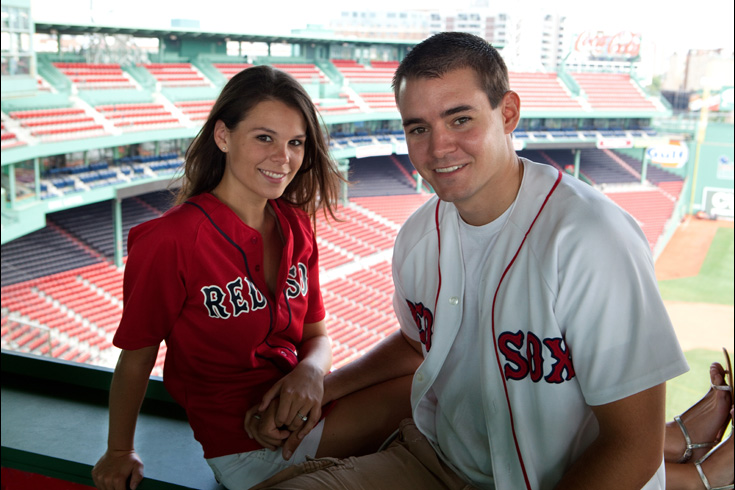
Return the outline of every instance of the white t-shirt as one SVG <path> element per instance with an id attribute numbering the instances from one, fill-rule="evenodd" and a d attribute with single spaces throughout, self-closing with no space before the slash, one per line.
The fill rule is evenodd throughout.
<path id="1" fill-rule="evenodd" d="M 481 378 L 475 374 L 483 370 L 482 357 L 486 351 L 475 348 L 482 338 L 479 327 L 485 323 L 479 319 L 480 301 L 491 301 L 487 298 L 479 298 L 480 288 L 467 287 L 464 298 L 462 322 L 447 359 L 433 386 L 434 394 L 438 393 L 436 415 L 436 439 L 442 453 L 452 455 L 451 460 L 462 465 L 451 465 L 473 483 L 494 488 L 494 479 L 492 475 L 492 462 L 483 408 Z M 505 213 L 491 223 L 481 226 L 472 226 L 460 220 L 460 238 L 466 285 L 479 284 L 483 279 L 479 265 L 486 263 L 497 239 L 511 212 L 512 206 Z M 474 419 L 478 423 L 466 423 Z"/>

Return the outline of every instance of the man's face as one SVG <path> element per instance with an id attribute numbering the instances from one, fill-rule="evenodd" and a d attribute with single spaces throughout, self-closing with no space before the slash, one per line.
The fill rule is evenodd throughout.
<path id="1" fill-rule="evenodd" d="M 465 221 L 469 215 L 479 216 L 491 201 L 508 193 L 503 188 L 511 185 L 511 179 L 517 179 L 515 155 L 509 135 L 517 125 L 518 99 L 514 93 L 508 92 L 496 109 L 492 109 L 486 93 L 481 89 L 477 75 L 470 67 L 447 72 L 442 78 L 414 78 L 401 81 L 398 94 L 398 107 L 402 117 L 410 159 L 417 170 L 434 189 L 441 200 L 455 203 Z"/>

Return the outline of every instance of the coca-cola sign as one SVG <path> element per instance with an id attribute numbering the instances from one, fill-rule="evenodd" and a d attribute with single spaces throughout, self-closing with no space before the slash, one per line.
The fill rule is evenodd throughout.
<path id="1" fill-rule="evenodd" d="M 639 55 L 641 42 L 641 35 L 627 31 L 622 31 L 610 36 L 600 31 L 584 31 L 578 37 L 574 44 L 574 50 L 579 53 L 587 55 L 594 58 L 623 58 L 627 59 L 634 58 Z"/>

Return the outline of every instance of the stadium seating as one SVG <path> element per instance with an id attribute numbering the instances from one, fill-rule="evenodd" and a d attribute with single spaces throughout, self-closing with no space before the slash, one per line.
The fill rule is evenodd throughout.
<path id="1" fill-rule="evenodd" d="M 354 113 L 364 112 L 363 111 L 359 104 L 352 99 L 347 93 L 340 93 L 338 98 L 319 100 L 314 100 L 313 102 L 321 114 L 325 116 L 330 115 Z"/>
<path id="2" fill-rule="evenodd" d="M 361 64 L 354 60 L 334 59 L 330 59 L 332 63 L 350 84 L 369 83 L 380 83 L 390 87 L 395 69 L 399 66 L 395 63 L 382 64 L 379 62 L 373 62 L 371 67 Z"/>
<path id="3" fill-rule="evenodd" d="M 280 70 L 284 71 L 292 76 L 302 84 L 311 84 L 315 83 L 319 84 L 326 83 L 330 83 L 329 79 L 315 64 L 297 64 L 275 63 L 270 65 Z"/>
<path id="4" fill-rule="evenodd" d="M 204 100 L 200 101 L 184 101 L 176 102 L 175 105 L 178 109 L 192 121 L 199 121 L 206 120 L 215 101 L 213 100 Z"/>
<path id="5" fill-rule="evenodd" d="M 3 119 L 0 128 L 0 133 L 1 149 L 3 150 L 19 146 L 27 144 L 18 137 L 15 132 L 8 130 Z"/>
<path id="6" fill-rule="evenodd" d="M 138 89 L 137 84 L 124 72 L 119 64 L 115 63 L 100 64 L 76 62 L 54 62 L 53 65 L 67 77 L 78 90 L 122 89 Z"/>
<path id="7" fill-rule="evenodd" d="M 614 192 L 606 192 L 607 196 L 636 218 L 650 245 L 653 249 L 663 231 L 667 220 L 671 217 L 675 203 L 672 194 L 663 192 L 659 187 L 644 191 Z"/>
<path id="8" fill-rule="evenodd" d="M 155 103 L 120 103 L 122 104 L 104 105 L 96 106 L 95 109 L 111 122 L 116 127 L 124 131 L 134 131 L 182 127 L 181 121 L 165 108 L 163 104 Z"/>
<path id="9" fill-rule="evenodd" d="M 574 110 L 578 111 L 583 109 L 579 101 L 574 99 L 555 73 L 539 73 L 509 72 L 510 88 L 518 93 L 521 99 L 521 110 L 553 110 L 557 111 Z"/>
<path id="10" fill-rule="evenodd" d="M 597 73 L 572 73 L 573 77 L 578 83 L 586 95 L 586 100 L 590 107 L 596 110 L 650 110 L 654 111 L 658 110 L 657 106 L 648 100 L 627 74 Z"/>
<path id="11" fill-rule="evenodd" d="M 178 87 L 208 87 L 213 84 L 207 79 L 190 63 L 150 63 L 143 65 L 161 86 L 169 88 Z"/>
<path id="12" fill-rule="evenodd" d="M 247 68 L 254 66 L 253 64 L 247 63 L 213 63 L 212 65 L 219 71 L 224 75 L 227 80 L 231 79 L 234 75 Z"/>
<path id="13" fill-rule="evenodd" d="M 30 135 L 39 138 L 44 141 L 50 141 L 64 139 L 70 139 L 87 138 L 107 134 L 103 125 L 98 122 L 95 114 L 89 113 L 84 109 L 79 107 L 67 107 L 63 108 L 41 109 L 12 111 L 8 115 L 22 127 L 27 128 Z"/>
<path id="14" fill-rule="evenodd" d="M 378 111 L 397 111 L 397 108 L 394 95 L 392 92 L 380 93 L 374 93 L 369 92 L 365 93 L 359 93 L 360 97 L 366 102 L 370 109 Z"/>
<path id="15" fill-rule="evenodd" d="M 410 173 L 413 169 L 407 158 L 403 159 L 399 157 L 370 157 L 351 161 L 349 178 L 351 182 L 360 183 L 350 189 L 350 197 L 358 197 L 376 195 L 401 195 L 415 192 L 416 184 Z"/>

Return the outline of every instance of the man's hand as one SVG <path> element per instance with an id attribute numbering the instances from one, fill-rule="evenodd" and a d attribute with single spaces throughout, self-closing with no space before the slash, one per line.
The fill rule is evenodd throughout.
<path id="1" fill-rule="evenodd" d="M 114 450 L 108 449 L 96 464 L 92 471 L 92 477 L 97 488 L 101 490 L 127 490 L 129 481 L 129 488 L 135 490 L 143 478 L 143 464 L 137 453 L 133 450 Z"/>
<path id="2" fill-rule="evenodd" d="M 245 429 L 249 437 L 254 439 L 265 448 L 274 451 L 283 444 L 284 440 L 291 436 L 290 430 L 283 430 L 280 425 L 276 425 L 275 416 L 278 405 L 277 399 L 269 405 L 265 411 L 259 411 L 260 406 L 255 406 L 249 409 L 246 413 L 244 424 Z"/>

